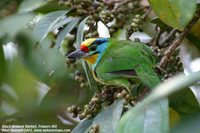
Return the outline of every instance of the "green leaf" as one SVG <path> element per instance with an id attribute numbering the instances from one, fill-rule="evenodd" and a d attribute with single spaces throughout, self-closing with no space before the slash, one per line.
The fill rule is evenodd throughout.
<path id="1" fill-rule="evenodd" d="M 189 86 L 193 85 L 197 82 L 200 81 L 200 70 L 199 72 L 195 72 L 190 74 L 191 75 L 186 76 L 183 74 L 178 75 L 172 78 L 166 82 L 163 83 L 156 87 L 152 92 L 145 100 L 146 103 L 144 104 L 154 103 L 152 102 L 158 101 L 172 94 Z"/>
<path id="2" fill-rule="evenodd" d="M 199 133 L 200 129 L 199 123 L 200 121 L 200 112 L 196 113 L 198 114 L 193 115 L 190 117 L 183 121 L 174 128 L 172 129 L 170 133 L 191 133 L 189 132 L 195 133 Z"/>
<path id="3" fill-rule="evenodd" d="M 5 0 L 1 0 L 0 3 L 0 9 L 1 9 L 9 3 L 11 1 Z"/>
<path id="4" fill-rule="evenodd" d="M 33 33 L 34 31 L 34 35 L 38 41 L 42 42 L 43 40 L 48 34 L 52 29 L 57 22 L 64 18 L 65 14 L 69 11 L 65 11 L 61 10 L 63 11 L 58 11 L 52 12 L 42 17 L 38 22 L 35 27 Z"/>
<path id="5" fill-rule="evenodd" d="M 33 11 L 38 8 L 44 5 L 49 1 L 45 0 L 24 0 L 20 6 L 19 7 L 18 12 L 28 12 Z"/>
<path id="6" fill-rule="evenodd" d="M 2 45 L 0 47 L 0 86 L 1 84 L 3 79 L 5 75 L 6 63 L 4 56 Z"/>
<path id="7" fill-rule="evenodd" d="M 87 130 L 91 127 L 93 120 L 94 119 L 87 119 L 85 120 L 80 122 L 72 131 L 72 133 L 86 133 Z"/>
<path id="8" fill-rule="evenodd" d="M 168 133 L 169 129 L 168 122 L 168 101 L 166 98 L 165 100 L 161 100 L 161 101 L 150 105 L 145 107 L 146 106 L 135 106 L 124 115 L 123 115 L 121 120 L 120 121 L 119 126 L 117 130 L 117 133 L 158 133 Z"/>
<path id="9" fill-rule="evenodd" d="M 34 11 L 34 12 L 39 13 L 45 14 L 57 11 L 62 10 L 71 10 L 65 6 L 61 6 L 57 1 L 53 2 L 49 2 L 46 4 L 40 7 L 35 10 Z"/>
<path id="10" fill-rule="evenodd" d="M 192 91 L 188 88 L 189 89 L 185 89 L 178 92 L 174 94 L 169 97 L 170 101 L 169 102 L 169 106 L 171 107 L 180 115 L 181 119 L 182 119 L 189 116 L 190 115 L 195 113 L 199 111 L 200 109 L 200 107 L 197 100 L 196 100 L 195 96 Z"/>
<path id="11" fill-rule="evenodd" d="M 118 123 L 122 114 L 123 106 L 123 104 L 124 100 L 118 100 L 120 101 L 115 101 L 112 105 L 103 110 L 95 117 L 92 124 L 95 125 L 95 124 L 99 125 L 99 129 L 101 133 L 108 133 L 109 130 L 109 133 L 115 133 L 117 128 Z"/>
<path id="12" fill-rule="evenodd" d="M 187 37 L 199 50 L 200 48 L 200 42 L 199 44 L 200 40 L 199 37 L 195 36 L 195 35 L 190 33 L 190 34 L 187 35 Z"/>
<path id="13" fill-rule="evenodd" d="M 17 14 L 10 16 L 7 17 L 0 21 L 0 33 L 2 34 L 6 34 L 10 37 L 13 37 L 28 24 L 33 17 L 33 14 L 29 13 L 25 13 L 27 14 Z"/>
<path id="14" fill-rule="evenodd" d="M 163 1 L 157 0 L 149 0 L 149 2 L 155 13 L 163 22 L 172 27 L 180 30 L 184 30 L 182 29 L 190 22 L 194 15 L 196 10 L 196 0 L 191 0 L 189 3 L 188 0 L 161 0 Z"/>
<path id="15" fill-rule="evenodd" d="M 158 25 L 162 31 L 167 30 L 169 27 L 164 23 L 157 17 L 156 17 L 152 19 L 151 22 L 152 23 Z"/>
<path id="16" fill-rule="evenodd" d="M 65 26 L 59 33 L 56 39 L 56 46 L 59 48 L 61 44 L 65 38 L 74 28 L 78 23 L 80 19 L 81 18 L 76 17 L 78 18 L 72 18 L 74 19 L 70 21 L 70 23 Z"/>
<path id="17" fill-rule="evenodd" d="M 13 91 L 15 91 L 18 97 L 18 101 L 16 103 L 12 103 L 16 106 L 18 110 L 30 110 L 35 108 L 38 104 L 38 99 L 40 94 L 38 91 L 38 86 L 35 78 L 33 74 L 25 68 L 18 58 L 13 58 L 12 62 L 8 63 L 7 66 L 7 75 L 5 79 L 4 79 L 7 84 L 12 88 L 13 88 Z"/>
<path id="18" fill-rule="evenodd" d="M 198 20 L 196 24 L 195 22 L 195 24 L 192 28 L 190 32 L 187 36 L 188 39 L 199 49 L 200 49 L 200 43 L 199 45 L 200 38 L 199 40 L 200 36 L 200 20 Z"/>
<path id="19" fill-rule="evenodd" d="M 182 74 L 174 77 L 167 81 L 161 84 L 154 89 L 153 90 L 150 95 L 143 100 L 143 101 L 138 104 L 132 109 L 128 111 L 125 115 L 123 115 L 119 125 L 118 132 L 119 133 L 125 132 L 127 133 L 132 132 L 141 133 L 146 131 L 154 133 L 159 131 L 160 132 L 164 133 L 169 131 L 168 120 L 168 102 L 165 98 L 171 94 L 172 94 L 184 88 L 194 84 L 198 81 L 200 81 L 200 72 L 196 72 L 186 76 Z M 148 124 L 142 124 L 148 122 L 146 123 L 151 122 Z M 160 124 L 156 123 L 159 121 Z M 156 113 L 156 115 L 152 114 Z M 153 127 L 155 128 L 150 128 Z"/>

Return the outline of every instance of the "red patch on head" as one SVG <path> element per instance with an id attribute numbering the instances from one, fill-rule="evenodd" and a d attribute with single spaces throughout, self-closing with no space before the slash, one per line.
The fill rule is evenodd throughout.
<path id="1" fill-rule="evenodd" d="M 89 50 L 87 46 L 83 45 L 81 45 L 80 50 L 85 51 L 83 52 L 88 52 Z"/>

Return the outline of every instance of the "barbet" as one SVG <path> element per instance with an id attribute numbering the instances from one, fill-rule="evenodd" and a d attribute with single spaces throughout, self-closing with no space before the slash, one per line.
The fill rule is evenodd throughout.
<path id="1" fill-rule="evenodd" d="M 151 48 L 146 45 L 142 43 L 122 40 L 118 40 L 109 38 L 91 38 L 86 40 L 81 44 L 79 49 L 73 52 L 66 57 L 71 58 L 77 58 L 75 59 L 81 58 L 88 62 L 91 66 L 92 72 L 95 80 L 104 84 L 116 85 L 120 85 L 130 89 L 130 81 L 139 80 L 145 85 L 152 89 L 161 82 L 158 76 L 154 71 L 154 67 L 156 63 L 156 59 Z"/>

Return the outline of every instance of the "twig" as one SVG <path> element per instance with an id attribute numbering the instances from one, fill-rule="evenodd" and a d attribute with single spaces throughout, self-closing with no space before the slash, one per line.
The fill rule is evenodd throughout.
<path id="1" fill-rule="evenodd" d="M 177 29 L 173 29 L 173 31 L 172 29 L 168 35 L 165 40 L 164 40 L 159 44 L 161 47 L 165 47 L 169 45 L 170 44 L 169 41 L 174 39 L 176 32 L 177 34 Z M 165 44 L 168 43 L 168 45 Z"/>
<path id="2" fill-rule="evenodd" d="M 163 32 L 163 31 L 158 28 L 158 26 L 155 27 L 156 32 L 155 36 L 152 38 L 150 42 L 148 42 L 148 45 L 152 46 L 156 46 L 158 44 L 159 40 L 160 37 Z"/>
<path id="3" fill-rule="evenodd" d="M 131 1 L 129 0 L 122 0 L 124 1 L 120 1 L 120 3 L 116 3 L 114 9 L 110 12 L 114 12 L 120 7 L 122 6 L 120 5 L 123 5 Z"/>
<path id="4" fill-rule="evenodd" d="M 150 7 L 148 7 L 148 9 L 144 15 L 142 17 L 143 20 L 146 20 L 147 17 L 150 12 L 151 12 L 152 8 Z"/>
<path id="5" fill-rule="evenodd" d="M 180 34 L 179 36 L 168 49 L 169 50 L 165 51 L 164 55 L 159 64 L 157 65 L 162 68 L 164 66 L 167 64 L 168 59 L 173 53 L 177 47 L 181 45 L 181 43 L 186 36 L 192 28 L 197 21 L 199 20 L 200 16 L 200 9 L 196 14 L 192 20 L 187 26 Z"/>

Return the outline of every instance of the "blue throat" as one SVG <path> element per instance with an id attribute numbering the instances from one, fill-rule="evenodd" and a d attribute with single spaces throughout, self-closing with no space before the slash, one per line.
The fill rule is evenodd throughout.
<path id="1" fill-rule="evenodd" d="M 96 61 L 95 64 L 92 65 L 92 69 L 94 70 L 97 65 L 102 57 L 105 51 L 108 46 L 108 42 L 106 42 L 102 44 L 97 47 L 97 50 L 99 53 Z"/>

